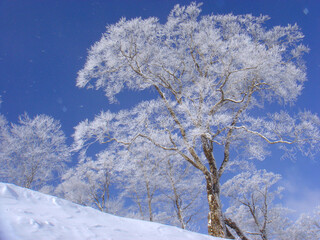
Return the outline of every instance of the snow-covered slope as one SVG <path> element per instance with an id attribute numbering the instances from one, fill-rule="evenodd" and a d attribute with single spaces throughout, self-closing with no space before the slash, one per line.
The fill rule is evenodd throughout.
<path id="1" fill-rule="evenodd" d="M 52 239 L 71 240 L 91 239 L 116 240 L 209 240 L 220 239 L 204 235 L 183 230 L 178 228 L 155 223 L 131 219 L 123 218 L 100 212 L 89 207 L 84 207 L 59 198 L 33 191 L 10 184 L 0 183 L 0 239 L 3 240 L 48 240 Z"/>

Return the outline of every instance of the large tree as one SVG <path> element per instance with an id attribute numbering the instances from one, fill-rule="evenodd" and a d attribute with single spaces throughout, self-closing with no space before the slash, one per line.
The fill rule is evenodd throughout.
<path id="1" fill-rule="evenodd" d="M 269 29 L 264 26 L 267 16 L 255 17 L 251 15 L 211 15 L 200 17 L 200 5 L 193 3 L 186 7 L 176 5 L 170 14 L 166 23 L 162 24 L 155 18 L 127 20 L 124 18 L 114 25 L 109 25 L 105 34 L 91 48 L 84 68 L 78 73 L 77 86 L 102 88 L 111 102 L 117 101 L 115 96 L 126 89 L 139 91 L 150 89 L 154 95 L 154 99 L 140 103 L 130 110 L 123 110 L 117 113 L 103 112 L 92 121 L 85 120 L 78 125 L 74 135 L 75 143 L 78 149 L 85 148 L 93 142 L 107 143 L 114 141 L 129 147 L 136 141 L 143 139 L 164 150 L 179 154 L 183 159 L 201 172 L 205 179 L 209 210 L 208 219 L 208 231 L 210 235 L 225 237 L 227 233 L 220 201 L 220 181 L 231 158 L 233 151 L 249 158 L 263 159 L 268 152 L 266 146 L 272 144 L 278 144 L 291 153 L 298 149 L 307 154 L 311 154 L 319 139 L 319 118 L 308 112 L 300 113 L 292 117 L 284 111 L 272 114 L 261 110 L 269 103 L 279 103 L 279 107 L 294 103 L 301 92 L 306 77 L 305 68 L 301 58 L 308 49 L 301 43 L 303 36 L 297 25 L 279 26 Z"/>

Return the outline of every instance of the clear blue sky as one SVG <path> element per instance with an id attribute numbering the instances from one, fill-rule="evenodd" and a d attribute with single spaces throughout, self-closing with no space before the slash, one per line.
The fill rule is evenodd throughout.
<path id="1" fill-rule="evenodd" d="M 0 0 L 0 93 L 3 102 L 0 107 L 0 113 L 4 114 L 10 122 L 16 122 L 19 115 L 26 112 L 31 116 L 38 114 L 46 114 L 60 120 L 70 143 L 73 127 L 86 118 L 91 119 L 102 110 L 110 109 L 116 111 L 124 107 L 129 107 L 144 96 L 137 96 L 138 93 L 127 93 L 120 96 L 120 104 L 110 105 L 104 95 L 102 91 L 79 89 L 74 85 L 77 73 L 84 65 L 88 48 L 101 37 L 106 25 L 115 23 L 122 17 L 130 18 L 156 16 L 163 22 L 175 4 L 187 5 L 191 1 L 165 0 L 97 0 L 88 1 L 78 0 L 27 0 Z M 319 115 L 320 101 L 320 0 L 208 0 L 203 2 L 203 14 L 218 14 L 231 13 L 237 14 L 270 15 L 268 26 L 293 24 L 298 23 L 306 37 L 304 43 L 312 50 L 306 56 L 308 80 L 302 95 L 295 106 L 288 110 L 295 112 L 301 110 L 308 109 Z M 258 165 L 272 171 L 283 174 L 285 184 L 288 190 L 285 194 L 284 200 L 289 206 L 298 210 L 305 210 L 320 203 L 320 165 L 319 161 L 300 158 L 296 163 L 285 161 L 279 162 L 279 157 L 274 155 Z"/>

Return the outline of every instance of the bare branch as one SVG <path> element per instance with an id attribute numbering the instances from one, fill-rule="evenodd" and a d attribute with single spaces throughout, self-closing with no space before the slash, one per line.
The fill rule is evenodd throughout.
<path id="1" fill-rule="evenodd" d="M 237 225 L 235 222 L 234 222 L 229 218 L 225 218 L 225 222 L 227 226 L 228 225 L 231 228 L 235 230 L 237 234 L 240 238 L 242 240 L 251 240 L 249 239 L 248 239 L 242 231 Z"/>

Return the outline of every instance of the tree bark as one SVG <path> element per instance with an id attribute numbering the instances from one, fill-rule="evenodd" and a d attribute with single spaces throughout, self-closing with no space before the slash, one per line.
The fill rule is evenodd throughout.
<path id="1" fill-rule="evenodd" d="M 212 236 L 221 237 L 223 238 L 226 237 L 226 228 L 222 212 L 220 198 L 220 194 L 219 187 L 212 183 L 211 177 L 206 176 L 207 186 L 207 198 L 209 207 L 208 220 L 208 234 Z"/>

